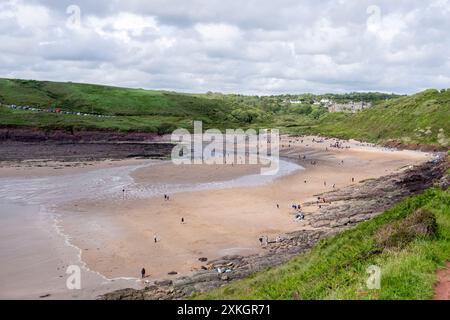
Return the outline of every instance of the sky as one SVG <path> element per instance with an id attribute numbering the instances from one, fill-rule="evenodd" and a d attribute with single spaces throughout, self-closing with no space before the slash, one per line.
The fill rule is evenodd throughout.
<path id="1" fill-rule="evenodd" d="M 92 0 L 0 0 L 0 77 L 93 83 L 150 89 L 161 89 L 188 92 L 216 92 L 264 95 L 290 93 L 311 93 L 366 91 L 377 91 L 409 94 L 431 88 L 450 88 L 450 0 L 390 0 L 374 1 L 260 0 L 150 0 L 144 1 Z"/>

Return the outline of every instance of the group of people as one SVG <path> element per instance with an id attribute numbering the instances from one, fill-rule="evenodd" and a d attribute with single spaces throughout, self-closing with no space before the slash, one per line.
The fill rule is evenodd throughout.
<path id="1" fill-rule="evenodd" d="M 304 220 L 305 218 L 305 216 L 303 212 L 301 211 L 302 207 L 300 204 L 293 204 L 292 207 L 293 209 L 297 210 L 297 212 L 295 216 L 295 220 L 297 221 Z"/>

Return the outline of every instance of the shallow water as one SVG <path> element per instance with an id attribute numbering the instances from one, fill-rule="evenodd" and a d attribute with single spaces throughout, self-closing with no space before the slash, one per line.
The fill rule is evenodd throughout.
<path id="1" fill-rule="evenodd" d="M 122 287 L 137 287 L 136 279 L 107 279 L 94 271 L 88 269 L 80 259 L 80 249 L 73 246 L 68 237 L 58 223 L 58 212 L 54 210 L 58 205 L 72 201 L 122 198 L 122 189 L 126 189 L 127 198 L 146 198 L 167 193 L 173 194 L 179 192 L 261 185 L 304 168 L 292 162 L 280 160 L 280 171 L 274 176 L 250 175 L 226 181 L 191 184 L 136 184 L 129 175 L 136 169 L 152 165 L 156 162 L 150 160 L 147 164 L 98 169 L 82 173 L 41 178 L 0 178 L 0 266 L 0 298 L 8 299 L 23 298 L 35 299 L 42 295 L 52 294 L 49 298 L 93 298 L 101 293 Z M 66 286 L 67 276 L 65 272 L 67 266 L 76 264 L 82 268 L 83 290 L 68 290 Z"/>
<path id="2" fill-rule="evenodd" d="M 237 187 L 254 186 L 268 183 L 276 179 L 304 168 L 292 162 L 280 160 L 280 169 L 276 175 L 266 176 L 258 174 L 244 176 L 234 179 L 225 181 L 191 184 L 136 184 L 130 176 L 134 170 L 144 167 L 154 165 L 154 161 L 141 165 L 134 165 L 99 169 L 77 174 L 57 176 L 42 178 L 0 178 L 0 200 L 11 201 L 15 203 L 20 203 L 44 205 L 47 207 L 80 199 L 94 200 L 113 197 L 122 197 L 122 189 L 126 190 L 127 198 L 146 198 L 167 193 L 172 193 Z"/>

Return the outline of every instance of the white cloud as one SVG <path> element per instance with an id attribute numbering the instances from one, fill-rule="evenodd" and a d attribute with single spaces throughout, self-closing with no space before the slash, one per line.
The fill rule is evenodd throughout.
<path id="1" fill-rule="evenodd" d="M 439 0 L 425 2 L 417 0 L 379 1 L 299 1 L 295 0 L 269 1 L 252 0 L 246 1 L 193 0 L 109 1 L 78 1 L 80 12 L 79 26 L 72 28 L 66 24 L 71 17 L 65 10 L 73 1 L 35 0 L 5 0 L 0 3 L 0 77 L 12 77 L 80 81 L 128 86 L 204 92 L 209 90 L 231 92 L 266 94 L 289 92 L 315 92 L 365 90 L 393 91 L 410 93 L 430 87 L 449 87 L 450 61 L 448 55 L 450 48 L 450 0 Z"/>

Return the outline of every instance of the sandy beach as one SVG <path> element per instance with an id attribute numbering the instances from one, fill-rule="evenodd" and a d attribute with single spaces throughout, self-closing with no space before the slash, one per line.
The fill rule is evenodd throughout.
<path id="1" fill-rule="evenodd" d="M 307 219 L 317 211 L 317 205 L 302 208 L 306 216 L 304 221 L 295 221 L 292 205 L 315 201 L 317 194 L 382 176 L 430 159 L 432 155 L 415 151 L 395 151 L 352 141 L 343 143 L 341 149 L 329 147 L 337 140 L 314 137 L 293 138 L 283 137 L 281 144 L 282 169 L 279 175 L 261 180 L 258 165 L 191 165 L 175 166 L 169 161 L 133 159 L 121 161 L 107 161 L 62 167 L 57 162 L 41 166 L 5 165 L 0 169 L 0 179 L 3 183 L 0 189 L 1 217 L 8 220 L 7 228 L 16 236 L 1 235 L 9 240 L 8 244 L 2 242 L 0 259 L 3 266 L 0 275 L 1 287 L 0 296 L 8 298 L 25 297 L 36 298 L 49 292 L 52 297 L 94 297 L 112 286 L 116 287 L 131 286 L 139 287 L 145 284 L 139 279 L 141 267 L 145 267 L 149 276 L 144 280 L 167 279 L 190 273 L 203 265 L 199 258 L 215 259 L 228 254 L 250 254 L 263 252 L 258 237 L 267 236 L 272 240 L 286 232 L 311 228 Z M 64 290 L 66 276 L 63 269 L 69 264 L 80 264 L 87 275 L 83 293 Z M 35 221 L 32 214 L 37 208 L 47 213 L 39 216 L 50 236 L 39 242 L 24 238 L 24 231 L 17 231 L 25 223 L 31 227 Z M 34 266 L 34 272 L 38 274 L 51 274 L 56 284 L 42 288 L 42 282 L 18 281 L 27 270 L 22 271 L 16 266 L 27 266 L 40 259 L 48 262 Z M 15 246 L 14 240 L 23 244 L 21 255 L 9 252 L 8 248 Z M 27 215 L 33 222 L 15 217 L 26 207 L 31 211 Z M 27 249 L 35 253 L 30 260 L 21 260 Z M 44 250 L 47 241 L 62 249 Z M 30 234 L 36 234 L 41 228 L 33 227 Z M 53 259 L 43 259 L 50 252 Z M 164 193 L 170 196 L 169 201 L 164 198 Z"/>

